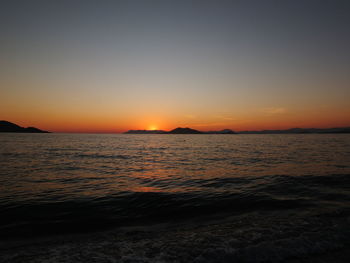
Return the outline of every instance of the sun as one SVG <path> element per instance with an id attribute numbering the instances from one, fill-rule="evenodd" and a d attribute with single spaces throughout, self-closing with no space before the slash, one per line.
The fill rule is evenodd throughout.
<path id="1" fill-rule="evenodd" d="M 150 125 L 148 128 L 148 130 L 156 130 L 159 128 L 155 125 Z"/>

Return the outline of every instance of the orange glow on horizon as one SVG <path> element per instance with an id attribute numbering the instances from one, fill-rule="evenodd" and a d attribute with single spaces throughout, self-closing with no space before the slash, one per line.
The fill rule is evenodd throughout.
<path id="1" fill-rule="evenodd" d="M 158 127 L 155 125 L 150 125 L 148 128 L 148 130 L 158 130 Z"/>
<path id="2" fill-rule="evenodd" d="M 231 129 L 235 131 L 271 129 L 308 128 L 323 128 L 346 127 L 350 125 L 349 110 L 342 108 L 341 109 L 332 111 L 320 110 L 316 111 L 292 110 L 288 112 L 274 114 L 256 111 L 256 112 L 237 112 L 230 118 L 203 113 L 202 115 L 193 115 L 190 119 L 187 115 L 176 112 L 161 112 L 163 113 L 152 112 L 148 114 L 138 114 L 111 112 L 104 114 L 100 112 L 94 112 L 87 114 L 84 112 L 74 113 L 70 113 L 66 111 L 59 112 L 41 111 L 28 112 L 22 111 L 3 114 L 0 119 L 9 121 L 24 127 L 32 126 L 44 130 L 55 132 L 78 133 L 122 133 L 129 130 L 163 130 L 168 131 L 178 127 L 189 127 L 197 130 L 206 131 L 210 131 L 226 129 Z"/>

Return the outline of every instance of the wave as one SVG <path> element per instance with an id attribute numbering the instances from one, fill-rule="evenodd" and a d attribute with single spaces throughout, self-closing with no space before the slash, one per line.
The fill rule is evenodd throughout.
<path id="1" fill-rule="evenodd" d="M 78 154 L 73 156 L 74 159 L 74 157 L 79 158 L 83 158 L 100 159 L 98 158 L 107 159 L 131 159 L 132 157 L 127 155 L 113 154 L 108 155 L 106 154 L 99 154 L 95 153 L 93 154 Z"/>
<path id="2" fill-rule="evenodd" d="M 44 259 L 55 257 L 69 262 L 80 261 L 89 262 L 115 260 L 119 262 L 195 262 L 199 263 L 214 262 L 245 262 L 249 263 L 278 262 L 346 262 L 349 257 L 350 235 L 349 221 L 344 218 L 330 219 L 317 216 L 305 216 L 291 212 L 284 213 L 275 211 L 260 213 L 251 213 L 234 216 L 224 220 L 188 221 L 184 224 L 168 225 L 170 224 L 126 226 L 108 231 L 79 235 L 73 239 L 70 235 L 41 240 L 23 240 L 22 243 L 14 242 L 6 242 L 6 248 L 0 258 L 7 258 L 2 262 L 15 262 L 17 258 L 29 262 L 34 252 L 37 262 L 44 262 Z M 30 242 L 30 248 L 26 249 L 23 242 Z M 41 254 L 37 253 L 38 249 L 42 250 L 45 248 Z M 20 243 L 21 250 L 17 250 Z"/>
<path id="3" fill-rule="evenodd" d="M 121 191 L 102 196 L 91 196 L 87 197 L 81 196 L 60 196 L 45 196 L 43 200 L 30 200 L 18 201 L 2 200 L 0 207 L 2 217 L 0 221 L 1 231 L 10 235 L 36 232 L 65 231 L 84 231 L 140 223 L 178 222 L 184 220 L 214 215 L 218 216 L 237 215 L 244 213 L 263 211 L 277 211 L 290 210 L 297 211 L 307 208 L 322 213 L 338 210 L 346 214 L 350 213 L 342 203 L 350 200 L 349 188 L 350 176 L 337 174 L 330 176 L 303 176 L 299 177 L 287 176 L 273 176 L 246 178 L 215 178 L 203 180 L 187 180 L 181 183 L 192 186 L 196 185 L 199 190 L 190 192 L 152 192 Z M 148 180 L 151 184 L 160 186 L 159 184 Z M 215 189 L 209 191 L 204 189 Z"/>

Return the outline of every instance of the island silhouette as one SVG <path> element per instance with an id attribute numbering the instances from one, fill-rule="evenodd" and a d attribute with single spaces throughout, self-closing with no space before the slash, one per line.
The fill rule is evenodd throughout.
<path id="1" fill-rule="evenodd" d="M 280 130 L 263 130 L 243 131 L 237 132 L 230 129 L 225 129 L 217 131 L 201 131 L 187 127 L 179 127 L 169 131 L 159 130 L 129 130 L 123 133 L 126 134 L 316 134 L 339 133 L 350 133 L 350 127 L 323 128 L 295 128 Z M 22 127 L 9 121 L 1 120 L 0 123 L 0 132 L 27 133 L 50 133 L 52 132 L 42 130 L 34 127 Z"/>
<path id="2" fill-rule="evenodd" d="M 0 123 L 0 132 L 6 132 L 25 133 L 50 133 L 47 131 L 41 130 L 37 128 L 33 127 L 29 127 L 25 128 L 17 125 L 13 123 L 7 121 L 1 120 Z"/>
<path id="3" fill-rule="evenodd" d="M 201 131 L 186 127 L 186 128 L 179 127 L 170 131 L 158 130 L 129 130 L 123 134 L 315 134 L 338 133 L 350 133 L 350 127 L 326 128 L 320 129 L 322 128 L 294 128 L 282 130 L 267 130 L 247 131 L 243 131 L 237 132 L 230 129 L 225 129 L 218 131 Z"/>
<path id="4" fill-rule="evenodd" d="M 186 128 L 179 127 L 170 131 L 158 130 L 130 130 L 124 133 L 127 134 L 237 134 L 237 133 L 229 129 L 225 129 L 220 131 L 201 131 L 186 127 Z"/>

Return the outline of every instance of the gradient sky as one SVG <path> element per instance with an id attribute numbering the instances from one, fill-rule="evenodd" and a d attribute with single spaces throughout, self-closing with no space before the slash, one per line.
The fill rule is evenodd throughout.
<path id="1" fill-rule="evenodd" d="M 230 128 L 236 130 L 269 129 L 299 127 L 327 127 L 350 126 L 350 1 L 292 0 L 258 1 L 192 1 L 188 0 L 92 1 L 25 1 L 10 0 L 0 2 L 0 119 L 11 121 L 23 126 L 34 126 L 52 131 L 65 132 L 120 132 L 130 129 L 171 129 L 181 125 L 203 130 Z"/>

